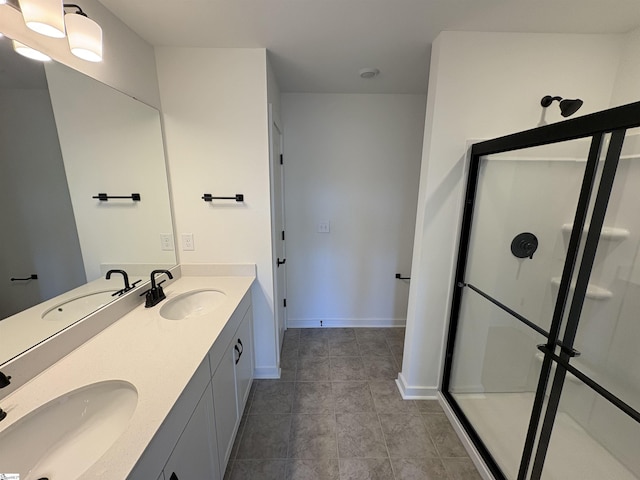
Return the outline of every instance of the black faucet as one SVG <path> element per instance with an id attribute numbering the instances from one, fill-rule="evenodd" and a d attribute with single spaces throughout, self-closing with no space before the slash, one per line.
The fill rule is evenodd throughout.
<path id="1" fill-rule="evenodd" d="M 163 280 L 156 285 L 155 276 L 159 274 L 166 274 L 170 279 L 174 279 L 170 271 L 161 269 L 152 271 L 150 275 L 151 283 L 151 288 L 144 293 L 146 296 L 145 307 L 148 308 L 153 307 L 166 298 L 166 297 L 161 286 L 166 280 Z"/>
<path id="2" fill-rule="evenodd" d="M 0 388 L 3 388 L 8 386 L 11 382 L 10 383 L 11 376 L 7 376 L 3 373 L 0 370 Z M 7 414 L 1 407 L 0 409 L 0 421 L 2 421 L 7 415 Z"/>
<path id="3" fill-rule="evenodd" d="M 125 270 L 109 270 L 106 275 L 107 280 L 111 278 L 112 273 L 118 273 L 122 275 L 124 279 L 124 288 L 113 293 L 112 296 L 118 296 L 122 295 L 135 287 L 141 280 L 139 280 L 130 285 L 128 276 Z"/>

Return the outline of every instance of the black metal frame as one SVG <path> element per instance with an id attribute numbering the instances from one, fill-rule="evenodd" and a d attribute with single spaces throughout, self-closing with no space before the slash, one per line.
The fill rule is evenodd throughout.
<path id="1" fill-rule="evenodd" d="M 594 390 L 636 421 L 640 422 L 640 413 L 635 410 L 569 363 L 571 357 L 579 355 L 573 348 L 588 283 L 595 257 L 622 146 L 627 129 L 640 126 L 640 102 L 631 104 L 475 144 L 472 147 L 470 164 L 466 189 L 453 291 L 441 389 L 444 396 L 495 478 L 501 480 L 506 478 L 449 390 L 455 343 L 464 288 L 470 289 L 547 338 L 547 343 L 539 347 L 544 356 L 517 479 L 526 480 L 532 456 L 536 454 L 529 479 L 538 480 L 541 475 L 562 391 L 565 375 L 569 371 Z M 471 284 L 464 282 L 470 242 L 481 157 L 492 154 L 589 137 L 592 139 L 577 206 L 555 307 L 549 332 L 545 331 L 516 312 Z M 570 286 L 578 260 L 580 242 L 589 212 L 604 136 L 612 133 L 595 201 L 592 208 L 590 227 L 582 255 L 563 339 L 559 336 L 570 294 Z M 549 394 L 549 400 L 537 443 L 536 439 L 540 426 L 552 363 L 558 366 Z M 559 355 L 554 354 L 556 346 L 560 347 Z"/>

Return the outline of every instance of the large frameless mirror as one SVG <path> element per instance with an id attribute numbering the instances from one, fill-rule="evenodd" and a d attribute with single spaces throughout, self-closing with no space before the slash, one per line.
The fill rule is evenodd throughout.
<path id="1" fill-rule="evenodd" d="M 110 269 L 127 270 L 131 284 L 146 277 L 151 269 L 176 265 L 166 169 L 159 111 L 70 68 L 55 62 L 42 63 L 22 57 L 14 52 L 10 38 L 0 38 L 0 214 L 4 225 L 0 243 L 0 365 L 115 299 L 124 285 L 123 274 L 113 274 L 108 281 L 104 276 Z"/>

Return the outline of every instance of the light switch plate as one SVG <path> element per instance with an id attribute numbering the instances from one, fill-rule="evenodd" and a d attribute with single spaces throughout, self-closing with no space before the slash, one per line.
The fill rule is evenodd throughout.
<path id="1" fill-rule="evenodd" d="M 185 251 L 191 251 L 195 250 L 194 245 L 194 238 L 192 233 L 184 233 L 181 235 L 182 239 L 182 249 Z"/>
<path id="2" fill-rule="evenodd" d="M 166 251 L 173 251 L 174 249 L 174 245 L 173 234 L 167 233 L 162 233 L 160 234 L 161 246 L 161 250 Z"/>
<path id="3" fill-rule="evenodd" d="M 324 222 L 319 222 L 318 225 L 317 232 L 320 233 L 330 233 L 330 222 L 328 222 L 322 221 Z"/>

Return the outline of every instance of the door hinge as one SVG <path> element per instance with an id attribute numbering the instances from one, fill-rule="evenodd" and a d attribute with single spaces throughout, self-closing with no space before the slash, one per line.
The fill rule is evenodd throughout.
<path id="1" fill-rule="evenodd" d="M 287 300 L 285 299 L 283 299 L 283 305 L 286 309 L 287 305 Z"/>
<path id="2" fill-rule="evenodd" d="M 280 154 L 280 163 L 282 166 L 283 162 L 283 154 Z"/>
<path id="3" fill-rule="evenodd" d="M 286 240 L 285 239 L 285 232 L 284 229 L 281 233 L 282 235 L 282 241 Z"/>

